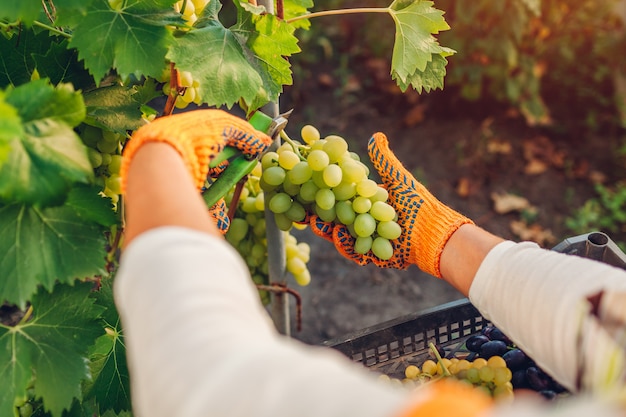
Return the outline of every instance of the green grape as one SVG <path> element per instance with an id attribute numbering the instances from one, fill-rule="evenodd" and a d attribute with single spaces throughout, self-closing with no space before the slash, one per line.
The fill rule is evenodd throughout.
<path id="1" fill-rule="evenodd" d="M 122 156 L 120 155 L 111 155 L 111 160 L 108 165 L 108 169 L 110 174 L 119 174 L 120 172 L 122 161 Z"/>
<path id="2" fill-rule="evenodd" d="M 389 221 L 393 220 L 396 216 L 396 212 L 394 208 L 390 205 L 381 201 L 377 201 L 372 204 L 370 211 L 370 214 L 377 220 L 382 222 Z"/>
<path id="3" fill-rule="evenodd" d="M 230 226 L 226 234 L 226 238 L 230 243 L 235 245 L 243 239 L 244 239 L 248 232 L 249 227 L 247 221 L 241 218 L 234 217 L 231 221 Z"/>
<path id="4" fill-rule="evenodd" d="M 489 382 L 493 381 L 495 374 L 494 370 L 495 369 L 490 366 L 484 366 L 479 369 L 479 377 L 481 381 L 485 382 Z"/>
<path id="5" fill-rule="evenodd" d="M 254 208 L 258 211 L 263 211 L 265 208 L 265 202 L 264 204 L 265 194 L 263 193 L 259 193 L 256 197 L 254 204 Z"/>
<path id="6" fill-rule="evenodd" d="M 87 148 L 87 152 L 89 160 L 93 169 L 97 168 L 101 166 L 103 161 L 103 158 L 101 153 L 95 149 L 91 148 Z"/>
<path id="7" fill-rule="evenodd" d="M 468 370 L 467 368 L 466 378 L 469 382 L 473 384 L 477 384 L 480 380 L 479 371 L 479 369 L 475 368 L 469 368 Z"/>
<path id="8" fill-rule="evenodd" d="M 378 258 L 382 260 L 386 260 L 390 259 L 393 255 L 393 247 L 389 241 L 381 236 L 375 238 L 372 244 L 372 251 Z"/>
<path id="9" fill-rule="evenodd" d="M 284 151 L 279 154 L 278 162 L 280 166 L 286 170 L 291 170 L 294 166 L 300 162 L 300 159 L 296 153 L 290 150 Z"/>
<path id="10" fill-rule="evenodd" d="M 272 151 L 268 152 L 267 152 L 262 156 L 261 161 L 261 165 L 264 170 L 270 167 L 278 165 L 278 161 L 279 157 L 278 153 Z"/>
<path id="11" fill-rule="evenodd" d="M 343 172 L 344 181 L 356 183 L 361 181 L 365 176 L 365 171 L 362 166 L 358 163 L 351 159 L 350 160 L 339 164 L 342 168 Z"/>
<path id="12" fill-rule="evenodd" d="M 298 257 L 300 257 L 306 264 L 310 259 L 310 247 L 308 243 L 304 242 L 298 242 L 297 246 L 298 250 Z"/>
<path id="13" fill-rule="evenodd" d="M 254 227 L 258 222 L 260 218 L 258 214 L 254 212 L 253 212 L 246 214 L 245 217 L 246 222 L 252 227 Z M 241 201 L 240 199 L 240 204 L 242 204 Z"/>
<path id="14" fill-rule="evenodd" d="M 266 234 L 266 222 L 264 218 L 259 216 L 256 222 L 253 227 L 253 234 L 258 237 L 260 238 L 264 238 Z"/>
<path id="15" fill-rule="evenodd" d="M 296 201 L 293 201 L 290 208 L 285 212 L 285 215 L 291 220 L 295 222 L 299 222 L 304 220 L 306 214 L 305 210 L 301 204 Z"/>
<path id="16" fill-rule="evenodd" d="M 251 196 L 245 197 L 241 196 L 243 197 L 239 200 L 242 201 L 241 208 L 245 213 L 253 213 L 258 211 L 256 208 L 256 197 Z"/>
<path id="17" fill-rule="evenodd" d="M 282 184 L 283 190 L 283 191 L 292 196 L 295 196 L 299 194 L 300 186 L 296 184 L 292 183 L 289 176 L 286 176 Z"/>
<path id="18" fill-rule="evenodd" d="M 376 182 L 370 179 L 365 179 L 357 183 L 357 193 L 362 196 L 368 198 L 372 196 L 377 192 L 378 186 Z"/>
<path id="19" fill-rule="evenodd" d="M 355 212 L 360 214 L 362 213 L 366 213 L 371 209 L 372 205 L 371 201 L 367 198 L 360 196 L 354 199 L 352 203 L 352 207 Z"/>
<path id="20" fill-rule="evenodd" d="M 362 237 L 360 236 L 356 238 L 356 239 L 354 247 L 355 252 L 360 254 L 364 254 L 366 253 L 372 248 L 373 240 L 371 236 L 364 236 Z"/>
<path id="21" fill-rule="evenodd" d="M 306 161 L 299 161 L 296 165 L 292 167 L 291 171 L 287 175 L 288 177 L 293 184 L 299 184 L 297 185 L 303 184 L 311 178 L 312 174 L 312 170 L 309 165 Z"/>
<path id="22" fill-rule="evenodd" d="M 368 213 L 363 213 L 357 215 L 354 222 L 354 230 L 358 236 L 364 237 L 367 236 L 371 236 L 374 232 L 376 228 L 376 222 L 374 218 Z"/>
<path id="23" fill-rule="evenodd" d="M 373 203 L 378 201 L 382 202 L 386 202 L 388 200 L 389 196 L 389 195 L 388 191 L 384 188 L 380 186 L 379 186 L 375 194 L 371 197 L 369 198 L 371 199 Z"/>
<path id="24" fill-rule="evenodd" d="M 494 368 L 494 374 L 493 381 L 497 387 L 505 384 L 510 381 L 511 381 L 512 377 L 512 372 L 509 368 L 505 367 L 496 367 L 498 368 Z"/>
<path id="25" fill-rule="evenodd" d="M 336 206 L 332 206 L 331 208 L 327 210 L 323 209 L 318 206 L 316 206 L 315 210 L 316 214 L 320 217 L 320 219 L 326 222 L 333 222 L 336 218 Z"/>
<path id="26" fill-rule="evenodd" d="M 109 142 L 104 140 L 100 140 L 96 145 L 97 149 L 103 153 L 110 154 L 114 152 L 118 149 L 119 142 Z"/>
<path id="27" fill-rule="evenodd" d="M 293 222 L 283 213 L 275 213 L 274 216 L 276 224 L 279 229 L 283 231 L 288 231 L 292 228 L 293 224 Z"/>
<path id="28" fill-rule="evenodd" d="M 279 186 L 275 185 L 272 185 L 268 184 L 265 180 L 265 175 L 263 175 L 259 180 L 259 186 L 262 191 L 267 192 L 271 192 L 275 190 Z"/>
<path id="29" fill-rule="evenodd" d="M 341 201 L 350 199 L 356 195 L 356 186 L 353 182 L 347 183 L 348 182 L 343 182 L 333 188 L 333 191 L 337 200 Z"/>
<path id="30" fill-rule="evenodd" d="M 301 137 L 303 141 L 307 144 L 311 145 L 314 142 L 320 139 L 320 133 L 317 128 L 311 125 L 306 125 L 302 127 L 301 132 Z"/>
<path id="31" fill-rule="evenodd" d="M 32 404 L 29 402 L 25 403 L 19 407 L 19 417 L 31 417 L 32 415 L 34 410 Z"/>
<path id="32" fill-rule="evenodd" d="M 260 243 L 254 243 L 254 244 L 250 252 L 252 257 L 256 259 L 261 259 L 265 257 L 267 252 L 265 246 Z"/>
<path id="33" fill-rule="evenodd" d="M 328 155 L 322 150 L 312 150 L 307 157 L 307 161 L 309 165 L 313 171 L 321 171 L 329 165 L 329 159 Z M 319 141 L 315 143 L 319 143 Z"/>
<path id="34" fill-rule="evenodd" d="M 319 139 L 312 144 L 310 145 L 311 151 L 316 150 L 323 150 L 323 147 L 326 142 L 326 140 L 324 139 Z"/>
<path id="35" fill-rule="evenodd" d="M 306 269 L 299 274 L 294 274 L 294 278 L 297 284 L 301 286 L 306 286 L 310 284 L 311 278 L 310 273 L 308 269 Z"/>
<path id="36" fill-rule="evenodd" d="M 325 167 L 323 171 L 323 180 L 326 185 L 330 188 L 337 186 L 341 183 L 342 179 L 342 170 L 338 165 L 332 164 Z"/>
<path id="37" fill-rule="evenodd" d="M 108 130 L 102 130 L 102 140 L 105 142 L 110 143 L 117 144 L 121 141 L 122 136 L 115 132 Z"/>
<path id="38" fill-rule="evenodd" d="M 394 221 L 387 221 L 383 222 L 379 222 L 376 229 L 378 235 L 384 238 L 389 240 L 393 240 L 398 238 L 402 235 L 402 230 L 399 224 Z"/>
<path id="39" fill-rule="evenodd" d="M 111 163 L 112 159 L 112 155 L 108 153 L 103 153 L 102 155 L 101 153 L 102 161 L 102 166 L 107 166 Z"/>
<path id="40" fill-rule="evenodd" d="M 305 202 L 311 202 L 315 201 L 315 196 L 317 192 L 320 188 L 319 188 L 312 179 L 301 185 L 299 194 Z"/>
<path id="41" fill-rule="evenodd" d="M 277 193 L 270 199 L 269 204 L 269 208 L 272 212 L 277 214 L 284 213 L 291 207 L 292 203 L 291 196 L 285 193 Z"/>
<path id="42" fill-rule="evenodd" d="M 285 179 L 286 174 L 284 169 L 278 166 L 274 166 L 268 168 L 263 171 L 263 175 L 262 177 L 264 181 L 268 184 L 273 186 L 277 186 L 283 183 Z"/>
<path id="43" fill-rule="evenodd" d="M 301 259 L 297 257 L 295 257 L 287 259 L 286 266 L 287 270 L 291 273 L 295 275 L 298 275 L 302 273 L 306 270 L 306 265 Z"/>
<path id="44" fill-rule="evenodd" d="M 349 201 L 338 201 L 335 206 L 336 215 L 340 222 L 345 225 L 349 225 L 353 223 L 356 216 L 355 212 L 352 207 L 353 202 Z"/>
<path id="45" fill-rule="evenodd" d="M 121 192 L 121 179 L 119 175 L 114 174 L 109 177 L 105 179 L 105 187 L 109 189 L 112 193 L 116 194 L 120 194 Z"/>
<path id="46" fill-rule="evenodd" d="M 337 162 L 341 159 L 342 155 L 348 151 L 348 145 L 345 140 L 341 137 L 337 135 L 330 135 L 325 138 L 326 142 L 323 146 L 323 150 L 328 154 L 330 162 L 333 163 Z"/>
<path id="47" fill-rule="evenodd" d="M 324 188 L 317 191 L 315 198 L 315 203 L 323 209 L 328 210 L 335 205 L 335 198 L 334 193 L 329 188 Z"/>
<path id="48" fill-rule="evenodd" d="M 94 127 L 90 125 L 84 125 L 84 128 L 82 132 L 81 137 L 86 146 L 93 148 L 96 148 L 98 142 L 102 140 L 102 130 L 98 128 Z"/>

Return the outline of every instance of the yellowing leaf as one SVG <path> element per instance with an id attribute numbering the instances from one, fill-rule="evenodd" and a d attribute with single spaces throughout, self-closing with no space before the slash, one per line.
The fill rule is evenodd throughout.
<path id="1" fill-rule="evenodd" d="M 502 194 L 493 192 L 491 195 L 491 197 L 494 203 L 494 211 L 499 214 L 505 214 L 514 211 L 518 211 L 526 209 L 531 208 L 531 206 L 529 202 L 526 198 L 511 194 L 506 193 Z"/>

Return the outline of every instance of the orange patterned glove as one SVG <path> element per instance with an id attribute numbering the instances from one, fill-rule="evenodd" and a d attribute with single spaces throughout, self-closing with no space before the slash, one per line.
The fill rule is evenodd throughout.
<path id="1" fill-rule="evenodd" d="M 227 162 L 222 163 L 213 169 L 209 171 L 209 162 L 227 146 L 235 147 L 251 158 L 255 158 L 265 151 L 273 140 L 267 135 L 257 130 L 245 120 L 221 110 L 209 109 L 186 112 L 159 118 L 135 131 L 132 137 L 126 145 L 124 149 L 120 175 L 122 179 L 122 193 L 125 193 L 128 168 L 136 151 L 144 144 L 148 142 L 163 142 L 169 144 L 178 151 L 193 178 L 196 187 L 200 191 L 205 183 L 207 176 L 216 177 L 226 168 Z M 209 209 L 221 232 L 225 233 L 228 228 L 228 220 L 223 199 Z"/>
<path id="2" fill-rule="evenodd" d="M 451 235 L 463 224 L 473 223 L 471 220 L 448 207 L 438 200 L 406 170 L 389 148 L 386 136 L 381 133 L 375 133 L 369 141 L 368 146 L 369 157 L 382 180 L 383 185 L 389 193 L 388 203 L 394 207 L 398 215 L 397 223 L 402 227 L 402 235 L 392 242 L 394 253 L 390 259 L 384 261 L 373 255 L 371 251 L 363 255 L 354 251 L 355 239 L 344 225 L 323 222 L 316 216 L 310 217 L 310 224 L 314 233 L 333 242 L 342 255 L 360 265 L 373 263 L 381 267 L 403 269 L 415 264 L 423 271 L 440 278 L 440 258 L 444 247 Z"/>

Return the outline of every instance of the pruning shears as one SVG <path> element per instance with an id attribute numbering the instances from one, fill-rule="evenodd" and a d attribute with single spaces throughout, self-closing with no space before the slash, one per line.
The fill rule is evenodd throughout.
<path id="1" fill-rule="evenodd" d="M 228 160 L 228 166 L 203 194 L 203 197 L 208 207 L 212 207 L 216 203 L 234 186 L 251 172 L 258 162 L 258 158 L 251 159 L 236 148 L 227 145 L 211 162 L 209 166 L 212 168 L 216 167 L 224 161 Z M 252 126 L 258 130 L 267 133 L 272 139 L 276 139 L 280 133 L 286 127 L 291 110 L 273 118 L 259 111 L 255 112 L 249 121 Z"/>

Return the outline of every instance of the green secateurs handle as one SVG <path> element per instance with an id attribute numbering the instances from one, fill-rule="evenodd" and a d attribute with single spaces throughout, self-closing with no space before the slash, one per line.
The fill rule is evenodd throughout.
<path id="1" fill-rule="evenodd" d="M 239 150 L 230 146 L 226 146 L 211 162 L 209 166 L 212 168 L 216 167 L 224 161 L 228 160 L 228 166 L 203 194 L 203 198 L 208 207 L 212 207 L 216 203 L 243 178 L 249 174 L 254 168 L 258 162 L 258 159 L 250 159 Z M 249 121 L 252 126 L 256 129 L 264 132 L 274 139 L 277 137 L 287 124 L 290 111 L 273 118 L 257 110 L 252 116 Z"/>

